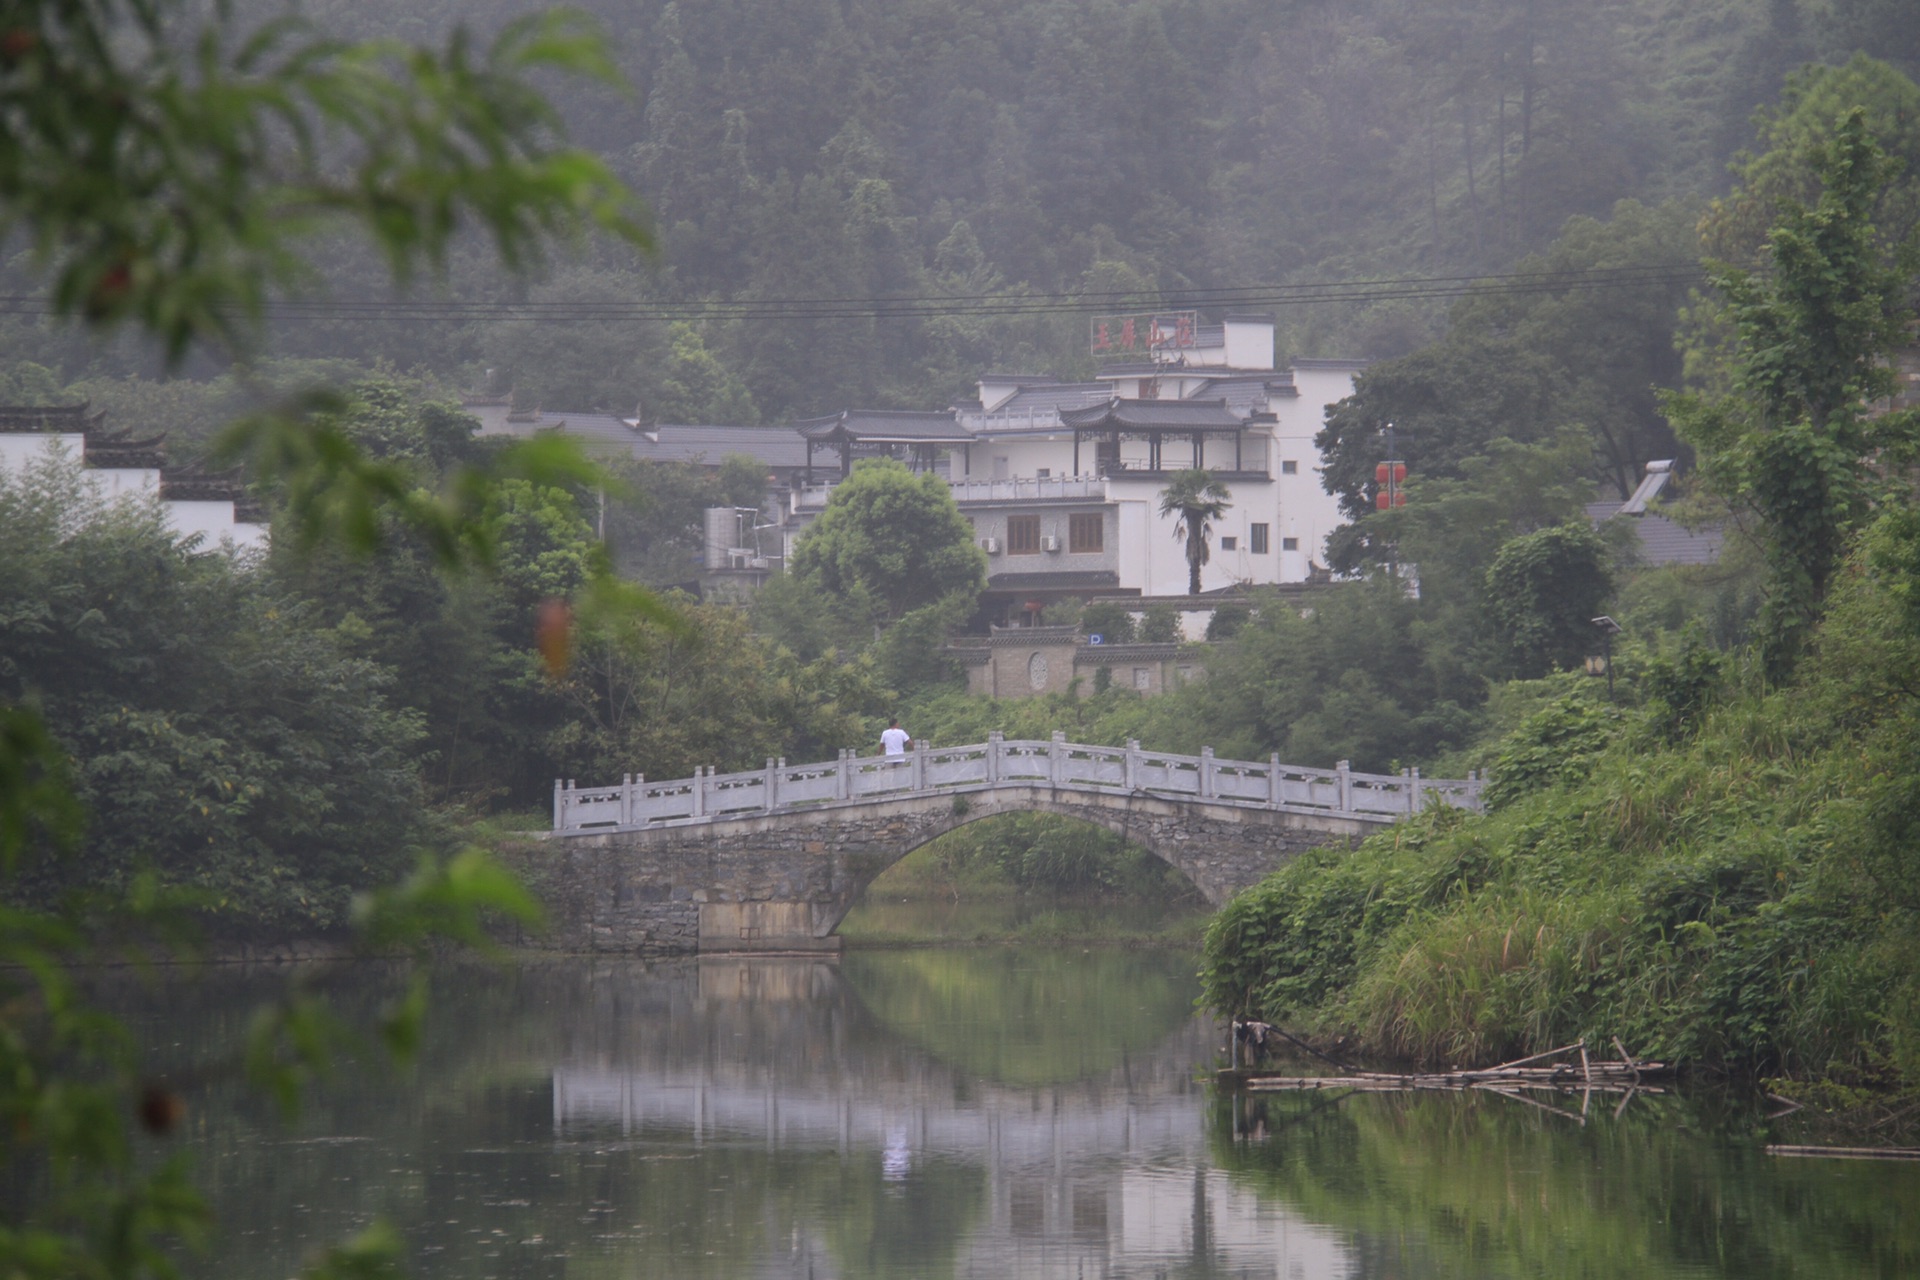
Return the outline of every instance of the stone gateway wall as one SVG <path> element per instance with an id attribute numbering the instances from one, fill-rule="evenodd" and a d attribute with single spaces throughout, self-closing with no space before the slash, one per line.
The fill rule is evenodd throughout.
<path id="1" fill-rule="evenodd" d="M 1095 794 L 1040 785 L 824 804 L 802 811 L 549 838 L 523 850 L 516 859 L 550 914 L 547 934 L 525 942 L 567 951 L 655 954 L 687 952 L 833 950 L 840 944 L 833 931 L 876 876 L 917 847 L 965 824 L 1009 811 L 1053 813 L 1093 823 L 1137 842 L 1187 875 L 1209 902 L 1218 905 L 1308 848 L 1352 843 L 1387 824 L 1387 819 L 1170 800 L 1142 794 Z"/>

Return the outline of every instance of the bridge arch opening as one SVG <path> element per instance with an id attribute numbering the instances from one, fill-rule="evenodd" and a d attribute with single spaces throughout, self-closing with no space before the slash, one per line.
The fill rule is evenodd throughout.
<path id="1" fill-rule="evenodd" d="M 971 812 L 962 809 L 938 831 L 902 850 L 897 860 L 871 878 L 833 929 L 851 941 L 975 941 L 993 938 L 1058 936 L 1135 938 L 1196 930 L 1210 908 L 1204 894 L 1179 867 L 1133 836 L 1126 823 L 1036 810 Z"/>

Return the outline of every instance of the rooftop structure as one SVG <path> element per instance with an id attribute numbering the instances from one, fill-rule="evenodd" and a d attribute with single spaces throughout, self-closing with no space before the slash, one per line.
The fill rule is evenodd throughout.
<path id="1" fill-rule="evenodd" d="M 15 473 L 60 456 L 79 463 L 91 488 L 103 502 L 148 495 L 160 501 L 170 529 L 181 537 L 196 537 L 213 546 L 237 549 L 264 548 L 268 537 L 264 513 L 246 494 L 237 472 L 207 472 L 191 465 L 169 464 L 163 435 L 138 435 L 131 429 L 109 430 L 103 413 L 82 405 L 0 407 L 0 471 Z"/>

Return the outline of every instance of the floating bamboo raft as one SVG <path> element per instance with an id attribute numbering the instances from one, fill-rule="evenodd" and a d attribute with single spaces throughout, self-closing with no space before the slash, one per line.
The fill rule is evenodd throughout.
<path id="1" fill-rule="evenodd" d="M 1636 1059 L 1615 1039 L 1619 1060 L 1594 1060 L 1588 1055 L 1585 1040 L 1487 1068 L 1438 1072 L 1396 1073 L 1353 1070 L 1338 1076 L 1308 1077 L 1253 1075 L 1244 1077 L 1244 1087 L 1250 1091 L 1291 1091 L 1350 1090 L 1379 1092 L 1419 1090 L 1483 1090 L 1518 1096 L 1516 1090 L 1537 1089 L 1591 1093 L 1657 1093 L 1665 1091 L 1646 1082 L 1671 1073 L 1667 1064 Z"/>

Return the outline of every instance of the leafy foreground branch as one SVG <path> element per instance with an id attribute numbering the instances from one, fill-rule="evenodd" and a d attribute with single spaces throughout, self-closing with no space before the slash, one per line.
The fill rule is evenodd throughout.
<path id="1" fill-rule="evenodd" d="M 548 246 L 600 230 L 638 248 L 651 247 L 638 201 L 599 159 L 566 144 L 559 116 L 529 79 L 554 70 L 617 83 L 601 31 L 574 15 L 525 18 L 485 47 L 459 32 L 438 52 L 390 42 L 343 44 L 290 19 L 243 31 L 226 4 L 207 10 L 170 0 L 8 0 L 0 5 L 0 231 L 29 246 L 55 315 L 98 335 L 127 333 L 155 345 L 174 368 L 195 350 L 250 357 L 267 305 L 318 280 L 315 232 L 344 231 L 372 245 L 399 283 L 442 269 L 457 239 L 475 227 L 509 268 L 538 261 Z M 150 1149 L 181 1121 L 181 1101 L 144 1073 L 127 1029 L 88 1002 L 77 973 L 115 947 L 179 949 L 183 901 L 138 870 L 103 892 L 95 883 L 57 909 L 22 907 L 16 872 L 89 856 L 71 744 L 54 739 L 12 661 L 0 664 L 11 704 L 0 711 L 0 1128 L 0 1276 L 34 1278 L 174 1276 L 176 1248 L 202 1240 L 211 1224 L 182 1163 Z M 342 402 L 319 394 L 235 429 L 225 444 L 283 503 L 275 534 L 374 550 L 394 523 L 425 544 L 441 567 L 492 561 L 489 494 L 503 475 L 540 483 L 587 480 L 578 458 L 542 449 L 458 472 L 437 496 L 417 492 L 404 469 L 369 458 L 333 424 Z M 356 910 L 364 947 L 416 950 L 441 937 L 472 944 L 488 911 L 531 923 L 536 913 L 525 891 L 476 852 L 426 863 L 397 890 L 362 898 Z M 288 1105 L 339 1050 L 370 1037 L 398 1056 L 416 1045 L 426 990 L 418 978 L 370 1030 L 351 1027 L 298 987 L 258 1017 L 244 1069 Z M 398 1239 L 378 1226 L 323 1258 L 319 1274 L 369 1276 L 392 1268 Z M 58 637 L 55 596 L 1 618 L 10 641 Z M 178 745 L 192 737 L 212 764 L 227 744 L 163 716 L 135 728 Z M 292 734 L 257 760 L 269 774 L 313 735 L 287 716 Z M 278 647 L 292 667 L 351 674 L 336 656 Z M 343 892 L 355 881 L 353 850 L 332 858 Z M 236 801 L 225 769 L 204 779 L 225 800 Z M 80 612 L 74 626 L 110 632 L 103 614 Z M 246 804 L 226 806 L 245 826 Z"/>

